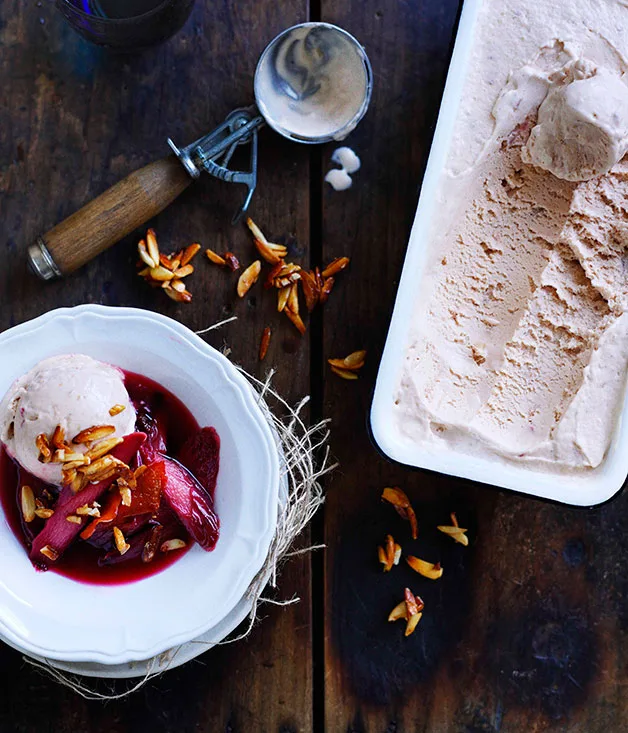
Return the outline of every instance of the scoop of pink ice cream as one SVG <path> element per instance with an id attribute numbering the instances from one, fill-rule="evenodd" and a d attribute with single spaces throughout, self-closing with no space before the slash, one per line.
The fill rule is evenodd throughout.
<path id="1" fill-rule="evenodd" d="M 81 431 L 94 426 L 111 425 L 116 431 L 110 435 L 122 437 L 134 431 L 136 415 L 125 386 L 123 373 L 117 368 L 81 354 L 69 354 L 49 358 L 40 362 L 26 374 L 16 380 L 0 403 L 0 439 L 11 456 L 33 475 L 51 484 L 62 484 L 61 463 L 42 463 L 39 459 L 40 452 L 35 441 L 40 434 L 51 436 L 58 424 L 65 432 L 66 440 L 70 441 Z M 87 445 L 75 445 L 75 452 L 85 452 Z"/>

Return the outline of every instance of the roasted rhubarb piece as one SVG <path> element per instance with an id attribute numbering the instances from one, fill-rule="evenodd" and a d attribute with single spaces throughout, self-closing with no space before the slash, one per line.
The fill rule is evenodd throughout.
<path id="1" fill-rule="evenodd" d="M 48 565 L 59 558 L 85 526 L 87 522 L 82 520 L 80 524 L 73 521 L 68 521 L 68 516 L 76 516 L 76 510 L 85 505 L 90 505 L 99 500 L 115 479 L 115 475 L 97 483 L 91 483 L 75 494 L 69 486 L 64 486 L 54 508 L 54 514 L 47 520 L 41 532 L 34 538 L 30 554 L 32 561 L 40 564 Z M 126 464 L 132 460 L 146 438 L 145 433 L 134 433 L 125 437 L 123 442 L 113 448 L 110 455 Z M 56 556 L 54 561 L 51 556 Z"/>
<path id="2" fill-rule="evenodd" d="M 219 469 L 220 457 L 220 438 L 216 430 L 211 427 L 205 427 L 190 436 L 180 450 L 177 456 L 178 461 L 193 474 L 213 498 Z"/>

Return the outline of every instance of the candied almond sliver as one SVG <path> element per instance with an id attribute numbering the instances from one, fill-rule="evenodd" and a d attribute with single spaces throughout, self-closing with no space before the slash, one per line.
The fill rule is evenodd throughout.
<path id="1" fill-rule="evenodd" d="M 286 307 L 284 311 L 293 324 L 297 329 L 302 336 L 305 333 L 306 329 L 305 325 L 302 320 L 298 313 L 294 313 L 289 307 Z"/>
<path id="2" fill-rule="evenodd" d="M 115 432 L 115 426 L 111 425 L 101 425 L 99 426 L 93 426 L 81 431 L 72 439 L 72 443 L 79 444 L 100 440 L 109 436 Z"/>
<path id="3" fill-rule="evenodd" d="M 227 264 L 226 260 L 215 252 L 210 249 L 205 249 L 205 253 L 207 257 L 211 262 L 220 266 L 226 266 Z"/>
<path id="4" fill-rule="evenodd" d="M 265 327 L 262 336 L 260 344 L 259 353 L 259 360 L 262 361 L 265 359 L 269 347 L 271 336 L 271 327 Z"/>
<path id="5" fill-rule="evenodd" d="M 180 263 L 181 267 L 186 266 L 196 255 L 200 250 L 202 246 L 198 243 L 194 243 L 185 248 L 182 255 L 181 254 Z"/>
<path id="6" fill-rule="evenodd" d="M 355 372 L 342 368 L 337 367 L 332 365 L 331 368 L 332 372 L 346 380 L 357 380 L 358 376 Z"/>
<path id="7" fill-rule="evenodd" d="M 365 359 L 367 351 L 362 350 L 351 353 L 343 359 L 344 367 L 348 369 L 357 369 L 361 368 L 364 364 Z"/>
<path id="8" fill-rule="evenodd" d="M 109 415 L 113 417 L 119 414 L 125 410 L 126 409 L 125 405 L 121 404 L 114 404 L 109 410 Z"/>
<path id="9" fill-rule="evenodd" d="M 324 279 L 332 277 L 347 267 L 350 261 L 349 257 L 341 257 L 334 260 L 323 270 L 322 275 Z"/>
<path id="10" fill-rule="evenodd" d="M 63 450 L 65 447 L 65 432 L 61 425 L 57 425 L 51 437 L 50 443 L 51 443 L 53 447 L 59 450 Z"/>
<path id="11" fill-rule="evenodd" d="M 29 523 L 33 521 L 36 515 L 36 507 L 34 493 L 31 487 L 27 485 L 23 485 L 20 492 L 21 508 L 23 518 L 25 522 Z"/>
<path id="12" fill-rule="evenodd" d="M 405 631 L 405 635 L 406 637 L 410 635 L 414 632 L 416 627 L 422 616 L 422 612 L 417 612 L 419 613 L 414 614 L 408 619 Z"/>
<path id="13" fill-rule="evenodd" d="M 443 569 L 438 562 L 434 564 L 410 555 L 406 557 L 406 561 L 411 568 L 424 577 L 434 580 L 439 579 L 443 574 Z"/>
<path id="14" fill-rule="evenodd" d="M 237 257 L 231 252 L 227 252 L 223 255 L 227 266 L 234 272 L 240 269 L 240 263 Z"/>
<path id="15" fill-rule="evenodd" d="M 194 266 L 190 264 L 186 264 L 188 265 L 182 266 L 175 270 L 174 274 L 175 278 L 181 279 L 186 277 L 190 275 L 194 272 Z"/>
<path id="16" fill-rule="evenodd" d="M 402 601 L 391 611 L 388 617 L 388 622 L 393 622 L 402 619 L 407 620 L 407 613 L 406 602 Z"/>
<path id="17" fill-rule="evenodd" d="M 288 298 L 287 306 L 294 314 L 299 315 L 298 286 L 298 285 L 295 281 L 290 287 Z"/>
<path id="18" fill-rule="evenodd" d="M 248 267 L 243 271 L 239 278 L 237 286 L 237 293 L 240 298 L 243 298 L 253 285 L 258 279 L 261 272 L 261 260 L 256 260 Z"/>
<path id="19" fill-rule="evenodd" d="M 155 263 L 159 263 L 160 259 L 160 254 L 154 229 L 150 228 L 147 232 L 146 237 L 146 244 L 148 253 L 150 257 Z"/>
<path id="20" fill-rule="evenodd" d="M 140 240 L 137 247 L 139 256 L 142 261 L 147 267 L 151 269 L 157 266 L 158 262 L 154 260 L 149 254 L 147 249 L 145 240 Z"/>
<path id="21" fill-rule="evenodd" d="M 130 549 L 130 545 L 127 543 L 123 533 L 118 527 L 114 527 L 113 530 L 114 540 L 116 548 L 121 555 L 123 555 Z"/>
<path id="22" fill-rule="evenodd" d="M 172 539 L 166 541 L 162 543 L 160 548 L 162 552 L 170 552 L 170 551 L 182 549 L 186 547 L 186 542 L 180 539 Z"/>

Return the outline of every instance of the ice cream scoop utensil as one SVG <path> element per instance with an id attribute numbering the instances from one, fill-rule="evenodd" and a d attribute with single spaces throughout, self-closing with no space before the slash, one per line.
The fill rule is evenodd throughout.
<path id="1" fill-rule="evenodd" d="M 257 66 L 254 86 L 256 105 L 235 110 L 212 132 L 183 148 L 168 140 L 174 154 L 134 172 L 45 234 L 39 236 L 28 251 L 29 264 L 36 274 L 45 281 L 71 273 L 162 211 L 204 171 L 221 180 L 246 186 L 245 199 L 233 219 L 234 223 L 240 220 L 250 204 L 257 183 L 258 132 L 265 123 L 290 140 L 307 143 L 320 143 L 343 138 L 355 127 L 367 110 L 372 90 L 372 74 L 370 64 L 362 46 L 346 31 L 326 23 L 305 23 L 288 29 L 272 40 L 261 56 Z M 249 170 L 235 170 L 228 166 L 237 146 L 250 144 Z"/>

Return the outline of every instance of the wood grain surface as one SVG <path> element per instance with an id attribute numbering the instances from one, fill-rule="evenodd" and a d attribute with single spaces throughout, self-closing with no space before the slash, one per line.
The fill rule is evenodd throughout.
<path id="1" fill-rule="evenodd" d="M 5 254 L 0 274 L 0 329 L 4 329 L 56 307 L 90 302 L 144 307 L 171 315 L 196 330 L 235 313 L 239 319 L 207 338 L 215 347 L 229 346 L 232 358 L 260 377 L 270 365 L 277 368 L 276 386 L 292 401 L 311 391 L 311 416 L 333 419 L 333 450 L 341 465 L 327 486 L 327 504 L 312 525 L 312 541 L 326 540 L 327 552 L 292 559 L 282 572 L 277 598 L 301 597 L 299 604 L 282 609 L 270 605 L 248 640 L 217 649 L 151 683 L 128 699 L 108 704 L 87 702 L 28 667 L 15 651 L 0 645 L 0 733 L 267 733 L 415 733 L 477 733 L 557 731 L 612 733 L 628 729 L 624 646 L 628 652 L 628 533 L 625 529 L 626 495 L 592 511 L 571 509 L 391 464 L 377 453 L 367 431 L 370 401 L 443 86 L 459 0 L 319 0 L 216 2 L 200 0 L 182 32 L 163 46 L 136 56 L 112 56 L 75 36 L 48 2 L 4 0 L 0 7 L 0 246 Z M 345 254 L 352 258 L 350 268 L 339 276 L 327 307 L 313 316 L 305 339 L 275 312 L 274 300 L 258 289 L 241 301 L 235 297 L 235 277 L 201 261 L 189 282 L 194 302 L 177 307 L 134 275 L 136 233 L 67 279 L 44 285 L 25 271 L 25 251 L 34 237 L 125 176 L 167 153 L 166 136 L 184 145 L 219 123 L 231 109 L 250 103 L 256 57 L 276 32 L 309 18 L 339 23 L 365 44 L 375 72 L 374 97 L 369 113 L 348 141 L 363 159 L 352 190 L 337 194 L 321 182 L 335 147 L 309 148 L 291 144 L 266 130 L 261 137 L 259 187 L 250 212 L 271 238 L 286 238 L 294 261 L 317 264 Z M 228 225 L 243 190 L 205 177 L 152 222 L 166 251 L 196 240 L 220 253 L 230 248 L 244 261 L 253 256 L 247 232 Z M 441 563 L 446 570 L 440 582 L 424 580 L 402 565 L 385 576 L 377 564 L 376 548 L 390 531 L 407 551 Z M 426 609 L 415 635 L 404 639 L 402 625 L 385 621 L 407 585 L 424 597 Z M 379 499 L 383 486 L 402 485 L 419 515 L 420 539 L 411 541 L 407 524 Z M 331 375 L 325 360 L 367 348 L 367 362 L 355 383 Z M 460 547 L 433 529 L 454 510 L 469 529 L 470 547 Z M 262 365 L 256 357 L 263 327 L 274 329 L 268 357 Z"/>

